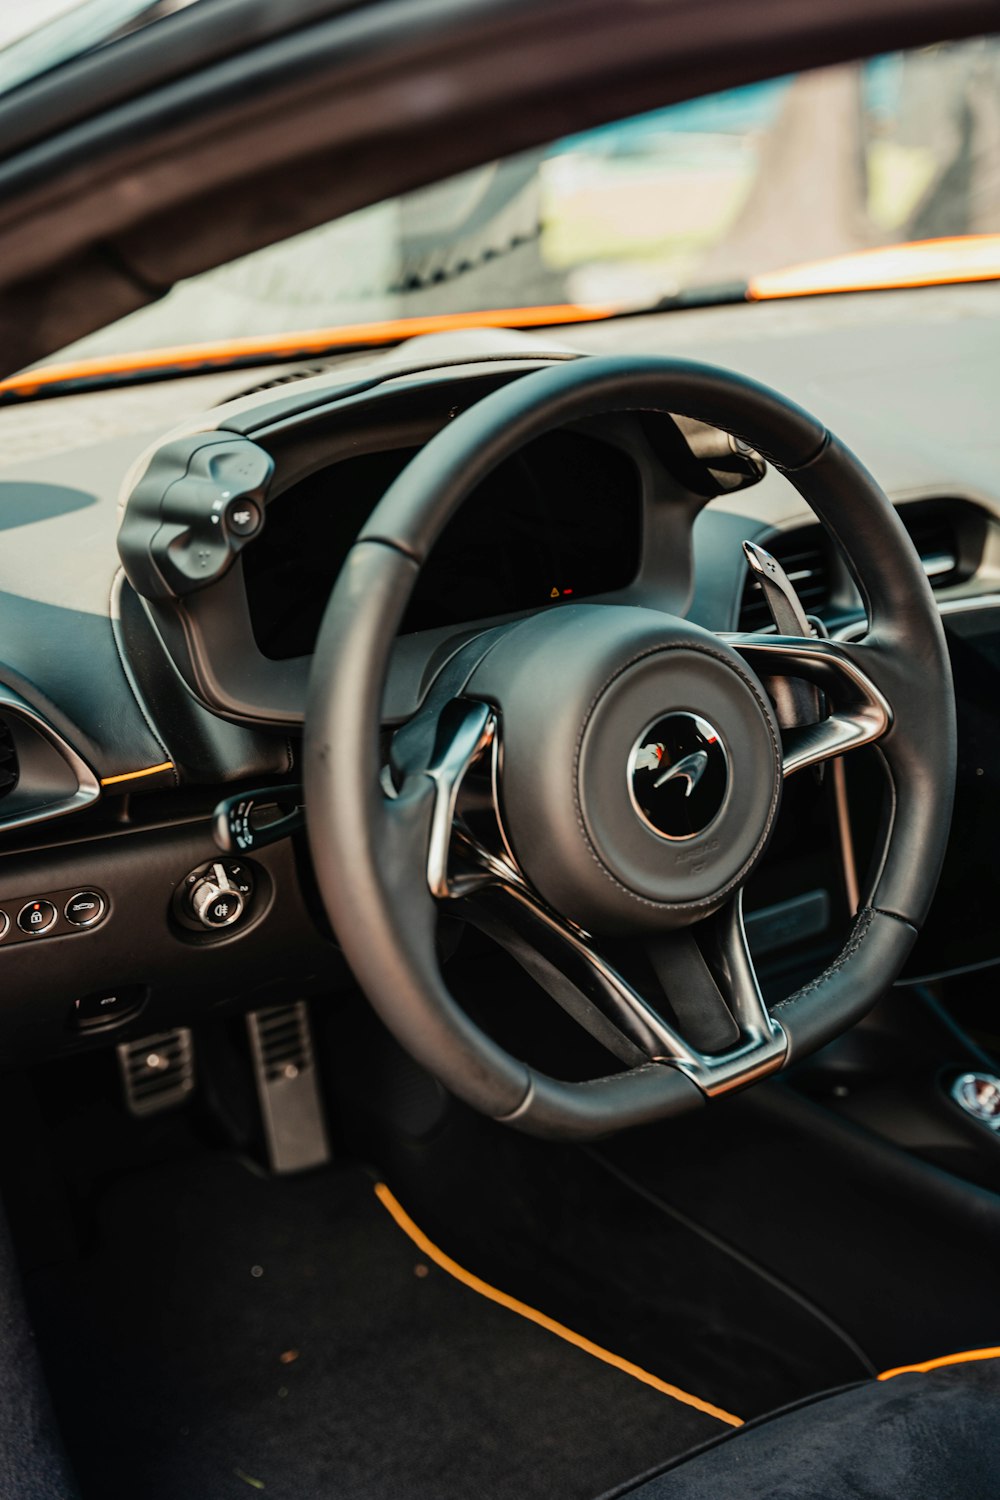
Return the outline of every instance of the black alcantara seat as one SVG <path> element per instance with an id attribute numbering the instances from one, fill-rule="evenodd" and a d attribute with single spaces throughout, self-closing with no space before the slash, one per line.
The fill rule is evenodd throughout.
<path id="1" fill-rule="evenodd" d="M 694 1454 L 624 1484 L 604 1500 L 812 1500 L 986 1500 L 1000 1494 L 1000 1350 L 981 1351 L 926 1371 L 913 1370 L 820 1397 L 746 1425 Z"/>

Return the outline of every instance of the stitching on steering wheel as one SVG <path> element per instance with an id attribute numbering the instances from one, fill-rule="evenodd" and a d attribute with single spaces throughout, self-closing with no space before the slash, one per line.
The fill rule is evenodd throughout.
<path id="1" fill-rule="evenodd" d="M 877 909 L 870 907 L 864 907 L 858 913 L 850 934 L 838 956 L 818 975 L 789 996 L 771 1005 L 772 1013 L 779 1011 L 821 988 L 826 982 L 842 969 L 861 947 L 875 917 L 878 913 Z"/>

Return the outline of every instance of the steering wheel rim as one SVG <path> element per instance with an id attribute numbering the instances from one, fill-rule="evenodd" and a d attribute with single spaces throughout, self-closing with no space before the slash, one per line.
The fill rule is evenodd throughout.
<path id="1" fill-rule="evenodd" d="M 940 616 L 918 558 L 894 509 L 860 462 L 817 419 L 773 390 L 727 371 L 689 361 L 650 357 L 591 357 L 524 376 L 479 401 L 430 440 L 388 490 L 358 536 L 331 594 L 315 652 L 307 704 L 304 761 L 307 825 L 318 884 L 335 932 L 361 987 L 397 1039 L 452 1091 L 483 1112 L 535 1134 L 589 1137 L 678 1113 L 812 1050 L 859 1019 L 898 975 L 929 907 L 946 846 L 955 776 L 956 734 L 950 664 Z M 456 745 L 487 732 L 474 713 L 428 719 L 398 796 L 387 796 L 381 778 L 381 708 L 394 640 L 418 574 L 441 531 L 469 492 L 507 456 L 547 431 L 606 411 L 665 411 L 707 422 L 744 440 L 791 480 L 848 557 L 868 614 L 869 630 L 860 642 L 847 646 L 772 637 L 743 642 L 742 667 L 759 689 L 754 669 L 804 676 L 830 692 L 857 677 L 889 711 L 877 732 L 892 791 L 891 819 L 878 876 L 839 956 L 821 975 L 768 1011 L 746 989 L 756 977 L 741 970 L 742 919 L 735 903 L 718 918 L 727 935 L 721 970 L 736 989 L 738 1029 L 750 1026 L 757 1060 L 724 1069 L 645 1057 L 622 1072 L 581 1084 L 551 1079 L 510 1055 L 475 1024 L 449 994 L 435 952 L 436 903 L 424 876 L 431 844 L 454 809 Z M 502 629 L 452 659 L 439 681 L 441 704 L 490 702 L 490 666 L 502 660 Z M 663 615 L 680 632 L 674 645 L 687 654 L 708 650 L 684 623 Z M 633 1041 L 646 1035 L 632 1016 Z M 576 608 L 598 612 L 615 607 L 595 604 Z"/>

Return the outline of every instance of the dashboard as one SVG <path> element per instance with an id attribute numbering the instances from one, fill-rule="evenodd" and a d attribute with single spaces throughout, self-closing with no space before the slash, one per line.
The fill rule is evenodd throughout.
<path id="1" fill-rule="evenodd" d="M 993 851 L 1000 826 L 1000 472 L 994 423 L 978 393 L 1000 364 L 1000 294 L 989 285 L 627 319 L 547 336 L 489 332 L 422 338 L 397 349 L 333 360 L 321 370 L 245 371 L 0 410 L 6 457 L 0 477 L 0 633 L 0 973 L 6 1001 L 0 1043 L 12 1058 L 49 1055 L 242 1011 L 282 994 L 326 993 L 349 979 L 319 907 L 303 842 L 293 838 L 250 855 L 212 907 L 237 913 L 213 930 L 191 916 L 215 889 L 212 811 L 221 797 L 249 788 L 294 788 L 310 658 L 329 591 L 360 527 L 421 445 L 482 395 L 549 363 L 599 352 L 674 352 L 702 357 L 768 380 L 826 418 L 880 478 L 916 544 L 944 615 L 959 694 L 960 772 L 953 837 L 938 900 L 906 974 L 911 981 L 1000 961 L 1000 938 L 991 909 Z M 653 604 L 723 632 L 765 623 L 739 544 L 757 540 L 781 559 L 808 609 L 831 635 L 848 637 L 864 626 L 862 604 L 840 553 L 785 480 L 712 430 L 646 413 L 614 413 L 544 435 L 488 477 L 442 534 L 407 610 L 383 709 L 387 724 L 403 722 L 446 655 L 484 623 L 588 598 Z M 850 756 L 844 778 L 792 777 L 776 839 L 748 894 L 748 930 L 766 991 L 809 976 L 837 951 L 876 841 L 885 794 L 877 751 Z M 657 517 L 669 506 L 697 512 L 690 558 L 660 544 Z M 74 922 L 71 910 L 97 911 L 93 921 Z"/>

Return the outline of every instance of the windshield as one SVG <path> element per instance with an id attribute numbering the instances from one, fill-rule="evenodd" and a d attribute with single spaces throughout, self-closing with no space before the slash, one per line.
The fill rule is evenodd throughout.
<path id="1" fill-rule="evenodd" d="M 909 280 L 897 267 L 886 284 L 993 278 L 1000 272 L 1000 234 L 1000 41 L 977 39 L 761 83 L 608 125 L 364 210 L 182 283 L 161 301 L 65 351 L 72 358 L 443 314 L 587 303 L 607 309 L 727 296 L 788 295 L 795 285 L 766 279 L 784 268 L 935 239 L 933 266 Z M 822 288 L 807 277 L 797 290 L 848 289 L 859 282 L 831 277 Z"/>

